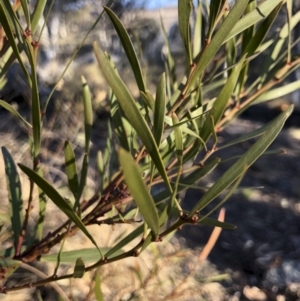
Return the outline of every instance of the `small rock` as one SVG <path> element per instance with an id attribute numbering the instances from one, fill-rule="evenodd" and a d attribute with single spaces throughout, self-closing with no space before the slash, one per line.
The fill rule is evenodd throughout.
<path id="1" fill-rule="evenodd" d="M 252 301 L 263 301 L 267 300 L 267 297 L 265 293 L 258 288 L 254 286 L 254 287 L 245 286 L 243 290 L 243 293 L 246 298 Z"/>

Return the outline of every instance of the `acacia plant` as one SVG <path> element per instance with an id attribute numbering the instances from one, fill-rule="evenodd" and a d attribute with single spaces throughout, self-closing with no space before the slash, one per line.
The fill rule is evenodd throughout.
<path id="1" fill-rule="evenodd" d="M 40 32 L 37 32 L 38 22 L 44 11 L 46 0 L 38 0 L 31 10 L 27 1 L 14 1 L 4 0 L 0 2 L 1 63 L 0 76 L 1 80 L 15 59 L 21 67 L 31 92 L 30 101 L 31 116 L 30 121 L 4 100 L 0 100 L 0 105 L 12 114 L 27 128 L 31 152 L 32 166 L 27 166 L 14 160 L 7 147 L 2 149 L 7 179 L 8 199 L 11 217 L 10 247 L 0 251 L 4 262 L 1 272 L 6 279 L 18 266 L 49 258 L 49 254 L 54 246 L 61 245 L 68 236 L 80 231 L 96 246 L 92 249 L 78 250 L 65 253 L 62 246 L 59 253 L 50 255 L 57 257 L 57 265 L 65 259 L 74 258 L 74 273 L 63 275 L 56 274 L 30 284 L 31 288 L 67 278 L 80 277 L 86 272 L 107 264 L 140 254 L 151 244 L 157 244 L 169 234 L 187 224 L 197 225 L 202 224 L 234 230 L 234 225 L 213 219 L 210 215 L 227 200 L 239 184 L 246 170 L 263 154 L 280 152 L 276 150 L 267 150 L 279 133 L 293 109 L 292 105 L 265 125 L 232 141 L 218 142 L 218 136 L 227 125 L 249 107 L 292 92 L 299 87 L 299 81 L 283 86 L 279 84 L 300 65 L 300 57 L 293 57 L 292 31 L 300 19 L 300 12 L 292 15 L 292 0 L 269 0 L 263 1 L 237 0 L 232 6 L 225 0 L 198 1 L 197 7 L 193 7 L 192 1 L 178 0 L 178 25 L 185 51 L 185 77 L 179 80 L 170 43 L 162 25 L 166 48 L 165 58 L 165 72 L 161 75 L 155 93 L 151 93 L 147 88 L 144 72 L 141 67 L 134 43 L 120 20 L 110 7 L 111 0 L 107 5 L 69 61 L 66 70 L 89 34 L 105 12 L 114 26 L 132 70 L 140 95 L 135 99 L 119 74 L 113 62 L 96 40 L 93 45 L 95 56 L 103 75 L 109 85 L 108 98 L 112 127 L 109 131 L 106 148 L 98 152 L 97 163 L 100 179 L 99 188 L 90 199 L 84 200 L 83 196 L 89 164 L 91 134 L 94 114 L 88 83 L 82 78 L 85 144 L 83 162 L 76 162 L 72 144 L 66 140 L 64 147 L 66 177 L 72 198 L 68 200 L 44 177 L 40 162 L 40 156 L 44 116 L 55 87 L 45 103 L 41 105 L 37 75 Z M 179 193 L 201 183 L 202 179 L 222 162 L 217 152 L 244 141 L 257 139 L 245 153 L 232 159 L 232 165 L 209 187 L 203 189 L 198 200 L 192 209 L 187 211 L 182 208 Z M 94 237 L 90 234 L 88 225 L 127 223 L 137 224 L 134 230 L 108 250 L 97 244 Z M 49 233 L 43 231 L 47 202 L 53 202 L 67 217 L 58 227 Z M 30 231 L 28 227 L 35 185 L 39 191 L 39 217 Z M 30 181 L 30 197 L 25 203 L 21 192 L 20 173 L 26 174 Z M 283 27 L 267 35 L 282 8 L 286 10 L 286 22 Z M 260 55 L 264 56 L 264 64 L 259 68 L 260 75 L 253 80 L 249 75 L 253 61 Z M 28 287 L 28 284 L 0 288 L 4 293 Z M 123 250 L 136 238 L 139 242 L 127 252 Z M 203 213 L 203 209 L 212 203 L 214 208 L 207 213 Z M 119 143 L 111 142 L 117 138 Z"/>

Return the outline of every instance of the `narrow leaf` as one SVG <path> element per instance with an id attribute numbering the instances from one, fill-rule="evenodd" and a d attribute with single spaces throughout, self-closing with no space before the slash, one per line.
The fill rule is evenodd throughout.
<path id="1" fill-rule="evenodd" d="M 292 112 L 294 106 L 291 106 L 270 123 L 270 128 L 266 131 L 265 135 L 260 138 L 246 153 L 225 172 L 205 194 L 200 200 L 194 207 L 191 212 L 189 216 L 193 216 L 196 212 L 202 209 L 215 199 L 219 194 L 223 191 L 239 177 L 244 173 L 246 168 L 248 168 L 262 155 L 277 136 L 281 130 L 286 120 Z"/>
<path id="2" fill-rule="evenodd" d="M 278 88 L 273 89 L 266 92 L 257 98 L 252 104 L 256 104 L 280 98 L 293 92 L 300 89 L 300 80 L 298 80 L 280 87 Z"/>
<path id="3" fill-rule="evenodd" d="M 93 122 L 93 113 L 91 97 L 90 90 L 84 77 L 82 75 L 81 79 L 83 92 L 84 111 L 85 131 L 85 153 L 89 153 L 90 144 L 91 138 L 91 133 Z"/>
<path id="4" fill-rule="evenodd" d="M 156 94 L 155 107 L 154 114 L 154 118 L 153 133 L 157 146 L 159 146 L 161 139 L 163 131 L 164 125 L 164 121 L 166 106 L 166 94 L 165 96 L 166 91 L 165 74 L 163 74 L 160 79 L 157 89 Z"/>
<path id="5" fill-rule="evenodd" d="M 11 105 L 6 102 L 2 100 L 0 100 L 0 106 L 1 106 L 8 111 L 14 115 L 30 129 L 32 129 L 32 125 L 25 120 L 24 117 L 19 114 L 19 112 L 14 109 Z"/>
<path id="6" fill-rule="evenodd" d="M 186 92 L 188 93 L 202 74 L 204 70 L 213 58 L 223 43 L 225 42 L 229 32 L 237 22 L 243 13 L 248 3 L 248 0 L 240 0 L 236 2 L 236 3 L 216 33 L 213 37 L 209 45 L 205 48 L 196 65 L 195 69 L 194 69 L 186 86 Z"/>
<path id="7" fill-rule="evenodd" d="M 192 8 L 192 1 L 190 0 L 179 0 L 178 3 L 178 20 L 179 28 L 181 36 L 186 51 L 187 63 L 189 67 L 192 63 L 191 45 L 190 36 L 190 16 Z"/>
<path id="8" fill-rule="evenodd" d="M 120 105 L 122 108 L 131 124 L 143 142 L 148 152 L 162 177 L 171 192 L 171 187 L 161 158 L 153 136 L 147 124 L 135 102 L 135 101 L 125 85 L 121 79 L 114 71 L 108 61 L 102 50 L 94 42 L 94 49 L 98 63 L 109 85 L 116 96 Z"/>
<path id="9" fill-rule="evenodd" d="M 57 191 L 51 184 L 34 171 L 30 169 L 24 165 L 18 164 L 21 169 L 36 185 L 40 187 L 53 202 L 76 226 L 84 233 L 97 248 L 101 256 L 102 256 L 101 252 L 96 243 L 94 239 L 88 231 L 84 225 L 81 220 L 69 204 Z"/>
<path id="10" fill-rule="evenodd" d="M 277 5 L 279 5 L 282 0 L 267 0 L 262 3 L 254 10 L 253 10 L 247 14 L 233 25 L 231 29 L 224 42 L 228 41 L 228 40 L 242 32 L 246 29 L 255 24 L 256 24 L 268 16 Z"/>
<path id="11" fill-rule="evenodd" d="M 43 237 L 44 223 L 46 211 L 47 199 L 46 195 L 43 190 L 39 187 L 38 186 L 39 198 L 39 215 L 37 224 L 36 235 L 39 242 L 42 238 Z M 43 177 L 43 173 L 41 168 L 38 169 L 38 174 L 42 177 Z"/>
<path id="12" fill-rule="evenodd" d="M 41 0 L 37 1 L 34 7 L 34 9 L 33 13 L 31 17 L 31 26 L 32 34 L 35 34 L 36 30 L 37 30 L 39 21 L 41 17 L 43 14 L 46 4 L 47 0 Z"/>
<path id="13" fill-rule="evenodd" d="M 201 136 L 204 141 L 208 141 L 207 140 L 212 133 L 210 127 L 211 121 L 210 119 L 212 115 L 214 123 L 217 126 L 218 123 L 223 114 L 226 107 L 234 89 L 244 63 L 245 55 L 236 66 L 233 70 L 231 74 L 216 100 L 213 105 L 213 109 L 209 112 L 206 120 L 202 128 L 201 132 Z"/>
<path id="14" fill-rule="evenodd" d="M 23 205 L 22 200 L 21 184 L 18 172 L 17 171 L 16 166 L 13 159 L 8 151 L 5 147 L 1 147 L 5 168 L 7 188 L 9 199 L 10 207 L 10 211 L 11 225 L 13 233 L 14 241 L 14 245 L 17 246 L 19 238 L 22 228 L 22 209 Z"/>
<path id="15" fill-rule="evenodd" d="M 111 9 L 107 8 L 109 7 L 104 7 L 104 9 L 108 15 L 114 26 L 121 41 L 124 50 L 126 54 L 134 74 L 139 90 L 145 93 L 146 93 L 146 90 L 144 81 L 140 65 L 137 56 L 130 38 L 126 30 L 121 22 Z"/>
<path id="16" fill-rule="evenodd" d="M 124 149 L 120 149 L 119 154 L 119 158 L 127 184 L 132 196 L 134 199 L 145 221 L 151 230 L 157 235 L 159 231 L 159 219 L 157 211 L 153 200 L 146 185 L 141 176 L 140 171 L 138 167 L 135 163 L 130 153 L 126 152 Z"/>
<path id="17" fill-rule="evenodd" d="M 101 258 L 97 249 L 98 248 L 85 248 L 76 250 L 68 251 L 63 251 L 60 256 L 60 259 L 61 263 L 73 263 L 80 257 L 84 262 L 89 263 L 94 263 L 98 262 Z M 53 254 L 46 254 L 41 256 L 41 261 L 46 262 L 56 262 L 57 260 L 57 255 L 59 255 L 55 253 Z M 101 252 L 104 253 L 109 251 L 109 248 L 100 248 Z M 120 249 L 119 251 L 114 254 L 118 255 L 122 253 Z"/>
<path id="18" fill-rule="evenodd" d="M 66 172 L 70 189 L 73 194 L 75 199 L 77 199 L 79 191 L 79 184 L 76 163 L 74 151 L 69 141 L 65 141 L 64 149 L 65 161 Z"/>
<path id="19" fill-rule="evenodd" d="M 94 290 L 95 296 L 97 301 L 104 301 L 104 297 L 101 289 L 101 281 L 100 274 L 101 273 L 97 272 L 95 280 L 95 286 Z"/>

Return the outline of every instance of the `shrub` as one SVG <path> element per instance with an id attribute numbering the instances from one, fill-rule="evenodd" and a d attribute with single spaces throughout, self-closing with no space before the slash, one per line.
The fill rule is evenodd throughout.
<path id="1" fill-rule="evenodd" d="M 133 44 L 121 21 L 108 6 L 104 8 L 120 39 L 140 92 L 139 97 L 135 99 L 121 78 L 108 54 L 95 41 L 93 45 L 95 55 L 103 75 L 109 86 L 108 101 L 110 106 L 111 124 L 105 150 L 98 152 L 97 166 L 100 179 L 97 191 L 86 201 L 83 196 L 89 165 L 93 112 L 91 95 L 87 81 L 82 77 L 85 140 L 83 162 L 76 162 L 73 146 L 68 140 L 64 144 L 65 171 L 71 196 L 63 195 L 43 175 L 40 158 L 44 116 L 55 87 L 49 95 L 45 105 L 41 105 L 37 75 L 37 58 L 40 41 L 35 39 L 38 21 L 42 15 L 46 1 L 37 1 L 32 14 L 26 1 L 12 3 L 7 0 L 0 2 L 2 54 L 1 78 L 16 58 L 21 67 L 31 92 L 30 102 L 31 120 L 26 120 L 10 103 L 0 100 L 0 105 L 16 117 L 28 130 L 32 162 L 31 168 L 21 163 L 16 165 L 8 149 L 2 147 L 9 199 L 11 226 L 9 245 L 2 253 L 4 264 L 1 271 L 5 279 L 19 266 L 24 267 L 39 260 L 52 261 L 55 257 L 56 267 L 53 275 L 37 281 L 11 287 L 2 286 L 2 292 L 6 293 L 30 286 L 34 287 L 64 279 L 81 277 L 87 272 L 131 256 L 137 256 L 151 244 L 156 244 L 186 224 L 204 224 L 234 230 L 234 225 L 214 219 L 210 216 L 228 199 L 237 187 L 246 171 L 262 154 L 281 152 L 276 150 L 267 150 L 279 133 L 294 108 L 289 107 L 276 118 L 260 128 L 233 141 L 218 142 L 219 133 L 245 110 L 251 106 L 290 93 L 297 88 L 297 82 L 276 88 L 287 76 L 299 66 L 300 59 L 291 55 L 292 44 L 291 31 L 299 21 L 299 12 L 292 17 L 290 1 L 268 0 L 258 4 L 254 1 L 240 0 L 229 8 L 226 1 L 212 1 L 206 9 L 208 21 L 204 15 L 204 5 L 201 1 L 195 9 L 195 17 L 193 31 L 190 25 L 192 6 L 190 1 L 178 0 L 179 29 L 185 51 L 186 65 L 185 77 L 181 81 L 177 80 L 176 66 L 166 34 L 165 72 L 160 76 L 155 96 L 148 91 L 144 74 Z M 222 162 L 217 151 L 254 138 L 258 140 L 244 153 L 232 159 L 232 166 L 211 185 L 202 190 L 201 197 L 191 210 L 186 210 L 181 206 L 180 193 L 196 185 Z M 119 238 L 111 248 L 107 249 L 96 243 L 96 239 L 87 228 L 91 225 L 110 225 L 139 224 L 128 234 Z M 47 210 L 47 200 L 52 201 L 67 218 L 50 233 L 44 233 L 44 221 Z M 64 241 L 77 232 L 82 232 L 92 243 L 95 248 L 64 251 Z M 250 61 L 267 51 L 270 53 L 261 68 L 259 77 L 251 82 L 248 75 Z M 287 7 L 287 23 L 270 37 L 266 36 L 283 5 Z M 29 226 L 35 186 L 39 187 L 39 216 L 31 230 Z M 30 194 L 27 203 L 23 203 L 19 175 L 20 171 L 28 176 L 30 183 Z M 74 272 L 63 275 L 56 275 L 59 264 L 72 261 L 75 265 Z M 50 255 L 46 254 L 59 244 L 59 252 Z M 211 203 L 215 205 L 206 214 L 202 211 Z M 91 29 L 100 21 L 102 13 Z M 102 299 L 96 288 L 97 299 Z M 70 60 L 74 59 L 76 51 Z"/>

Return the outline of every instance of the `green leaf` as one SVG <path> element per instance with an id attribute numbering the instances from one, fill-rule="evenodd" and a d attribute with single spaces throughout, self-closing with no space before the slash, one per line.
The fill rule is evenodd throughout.
<path id="1" fill-rule="evenodd" d="M 213 37 L 211 41 L 204 50 L 197 63 L 195 68 L 192 73 L 186 86 L 186 93 L 190 92 L 191 89 L 202 74 L 204 70 L 211 61 L 223 43 L 226 42 L 226 38 L 229 32 L 237 22 L 243 13 L 248 3 L 248 0 L 240 0 L 236 2 L 236 3 L 216 33 Z"/>
<path id="2" fill-rule="evenodd" d="M 32 125 L 33 138 L 34 154 L 35 158 L 39 155 L 41 143 L 41 130 L 42 132 L 41 113 L 40 108 L 39 91 L 38 87 L 37 78 L 36 67 L 34 63 L 32 65 L 31 63 L 32 81 L 32 99 L 31 103 Z"/>
<path id="3" fill-rule="evenodd" d="M 27 26 L 31 31 L 31 25 L 30 16 L 29 7 L 27 1 L 28 0 L 21 0 L 21 3 L 25 18 L 26 20 Z"/>
<path id="4" fill-rule="evenodd" d="M 154 112 L 155 105 L 155 101 L 151 93 L 147 92 L 146 93 L 146 94 L 141 91 L 140 90 L 140 94 L 142 99 L 147 106 Z"/>
<path id="5" fill-rule="evenodd" d="M 80 257 L 84 262 L 89 263 L 94 263 L 98 262 L 101 258 L 101 257 L 97 248 L 85 248 L 76 250 L 68 251 L 63 251 L 60 256 L 60 262 L 63 263 L 73 263 Z M 53 254 L 46 254 L 41 256 L 41 261 L 46 262 L 56 262 L 57 260 L 57 255 L 59 255 L 55 253 Z M 101 252 L 104 253 L 109 251 L 111 249 L 107 248 L 100 248 Z M 119 250 L 119 251 L 114 254 L 118 255 L 120 254 L 124 251 Z"/>
<path id="6" fill-rule="evenodd" d="M 157 211 L 154 202 L 144 181 L 141 176 L 140 171 L 138 167 L 135 163 L 130 153 L 121 148 L 119 151 L 119 158 L 125 179 L 127 183 L 129 190 L 137 205 L 143 218 L 149 227 L 155 235 L 158 235 L 159 229 L 159 219 Z"/>
<path id="7" fill-rule="evenodd" d="M 263 20 L 258 29 L 243 51 L 243 54 L 247 54 L 248 57 L 254 54 L 254 53 L 259 47 L 263 41 L 269 31 L 277 16 L 282 6 L 283 2 L 280 2 L 271 12 L 268 16 L 268 17 Z"/>
<path id="8" fill-rule="evenodd" d="M 255 24 L 256 24 L 265 18 L 272 12 L 274 8 L 282 2 L 282 0 L 267 0 L 262 3 L 254 10 L 253 10 L 247 14 L 234 24 L 233 24 L 232 28 L 224 41 L 225 42 L 242 32 L 246 29 Z"/>
<path id="9" fill-rule="evenodd" d="M 89 153 L 90 144 L 91 138 L 91 133 L 93 122 L 93 113 L 91 97 L 90 90 L 84 77 L 82 75 L 81 79 L 83 92 L 84 111 L 85 131 L 85 153 Z"/>
<path id="10" fill-rule="evenodd" d="M 298 80 L 280 87 L 278 88 L 273 89 L 266 92 L 257 98 L 252 104 L 256 104 L 280 98 L 295 91 L 300 89 L 300 80 Z"/>
<path id="11" fill-rule="evenodd" d="M 164 73 L 161 77 L 157 88 L 156 95 L 154 114 L 153 133 L 154 138 L 158 147 L 160 144 L 163 132 L 164 126 L 164 122 L 166 107 L 166 94 L 165 96 L 166 90 L 165 75 Z"/>
<path id="12" fill-rule="evenodd" d="M 36 235 L 38 241 L 39 241 L 43 238 L 44 223 L 46 211 L 47 199 L 46 195 L 43 190 L 39 187 L 38 186 L 39 196 L 39 215 L 37 224 Z M 38 170 L 38 174 L 42 177 L 43 177 L 43 173 L 41 168 L 39 166 Z"/>
<path id="13" fill-rule="evenodd" d="M 84 233 L 97 248 L 101 256 L 102 256 L 101 252 L 92 236 L 88 231 L 84 225 L 81 220 L 69 204 L 57 191 L 51 184 L 34 171 L 30 169 L 24 165 L 18 164 L 21 169 L 36 185 L 40 187 L 53 202 L 79 229 Z"/>
<path id="14" fill-rule="evenodd" d="M 104 301 L 104 297 L 101 289 L 101 283 L 100 272 L 97 272 L 95 280 L 95 285 L 94 290 L 95 296 L 97 301 Z"/>
<path id="15" fill-rule="evenodd" d="M 173 91 L 176 91 L 178 87 L 177 86 L 177 78 L 175 64 L 174 58 L 172 54 L 170 44 L 169 42 L 167 33 L 164 26 L 163 20 L 161 14 L 160 16 L 160 20 L 162 32 L 164 40 L 164 44 L 166 48 L 166 54 L 163 54 L 164 58 L 167 61 L 165 62 L 166 66 L 167 78 L 170 78 L 172 82 Z M 169 93 L 168 96 L 169 97 L 170 97 Z"/>
<path id="16" fill-rule="evenodd" d="M 25 118 L 20 115 L 19 112 L 14 109 L 11 105 L 6 102 L 2 100 L 0 100 L 0 106 L 1 106 L 5 109 L 7 110 L 14 115 L 30 129 L 32 129 L 32 125 L 25 120 Z"/>
<path id="17" fill-rule="evenodd" d="M 89 154 L 85 153 L 83 159 L 83 161 L 81 171 L 79 186 L 79 192 L 77 198 L 79 204 L 79 199 L 80 199 L 84 190 L 86 184 L 87 172 L 88 174 L 89 160 L 88 155 Z"/>
<path id="18" fill-rule="evenodd" d="M 211 202 L 223 191 L 239 177 L 245 172 L 245 169 L 249 168 L 266 150 L 269 146 L 274 140 L 277 136 L 281 130 L 286 120 L 292 112 L 294 106 L 292 106 L 281 114 L 269 124 L 269 128 L 264 135 L 236 162 L 218 179 L 215 183 L 204 195 L 197 204 L 193 208 L 189 215 L 191 217 L 197 212 L 201 210 Z"/>
<path id="19" fill-rule="evenodd" d="M 37 30 L 39 21 L 41 17 L 43 14 L 46 4 L 47 0 L 41 0 L 37 1 L 34 7 L 34 9 L 33 13 L 31 17 L 31 26 L 32 34 L 35 34 L 36 30 Z"/>
<path id="20" fill-rule="evenodd" d="M 123 120 L 124 118 L 124 114 L 118 103 L 116 98 L 114 94 L 111 92 L 110 99 L 110 112 L 115 131 L 117 135 L 120 142 L 121 147 L 122 147 L 128 151 L 130 151 L 130 145 L 129 145 L 127 137 L 129 133 L 127 133 L 124 124 Z"/>
<path id="21" fill-rule="evenodd" d="M 225 229 L 232 230 L 238 228 L 234 225 L 226 222 L 221 222 L 215 219 L 208 217 L 204 217 L 200 215 L 199 216 L 199 220 L 198 224 L 215 227 L 219 227 L 223 229 Z"/>
<path id="22" fill-rule="evenodd" d="M 179 28 L 181 36 L 186 51 L 187 63 L 189 67 L 192 63 L 191 45 L 190 36 L 190 16 L 192 8 L 192 1 L 190 0 L 179 0 L 178 3 L 178 20 Z"/>
<path id="23" fill-rule="evenodd" d="M 212 0 L 210 1 L 209 18 L 209 25 L 207 37 L 208 40 L 211 40 L 212 35 L 220 19 L 220 18 L 224 13 L 224 5 L 228 3 L 225 3 L 228 1 L 224 0 Z"/>
<path id="24" fill-rule="evenodd" d="M 146 93 L 146 90 L 144 81 L 140 65 L 137 56 L 130 38 L 126 30 L 119 19 L 118 18 L 114 13 L 112 10 L 107 7 L 104 7 L 104 9 L 108 15 L 114 26 L 121 41 L 122 45 L 130 64 L 134 74 L 139 90 L 145 93 Z"/>
<path id="25" fill-rule="evenodd" d="M 69 141 L 65 141 L 64 149 L 65 161 L 66 172 L 70 189 L 74 196 L 74 197 L 76 201 L 78 196 L 79 190 L 79 185 L 77 169 L 76 164 L 75 155 L 72 147 Z"/>
<path id="26" fill-rule="evenodd" d="M 15 39 L 15 34 L 19 37 L 21 27 L 19 23 L 17 23 L 17 18 L 15 14 L 9 1 L 5 1 L 7 2 L 0 2 L 0 16 L 1 24 L 2 26 L 13 50 L 13 54 L 17 59 L 19 63 L 26 78 L 31 85 L 30 78 L 29 74 L 21 57 L 19 49 L 17 43 Z"/>
<path id="27" fill-rule="evenodd" d="M 78 257 L 80 258 L 77 258 L 74 269 L 73 277 L 76 278 L 82 278 L 84 275 L 85 271 L 85 267 L 84 260 L 83 261 L 82 257 Z"/>
<path id="28" fill-rule="evenodd" d="M 214 123 L 216 126 L 222 116 L 230 98 L 235 87 L 242 68 L 244 63 L 245 57 L 246 56 L 244 56 L 232 71 L 232 72 L 226 83 L 221 91 L 218 96 L 213 105 L 213 109 L 209 112 L 206 120 L 202 128 L 201 132 L 201 136 L 204 141 L 208 141 L 207 140 L 212 133 L 210 123 L 211 125 L 211 121 L 210 119 L 212 115 Z"/>
<path id="29" fill-rule="evenodd" d="M 22 212 L 23 204 L 22 199 L 21 184 L 18 172 L 17 171 L 16 166 L 12 157 L 8 151 L 5 147 L 1 147 L 5 168 L 7 188 L 9 198 L 10 208 L 11 225 L 13 233 L 14 241 L 14 245 L 17 246 L 19 238 L 21 234 L 22 228 Z"/>
<path id="30" fill-rule="evenodd" d="M 203 27 L 202 25 L 203 21 L 202 10 L 203 12 L 202 1 L 198 1 L 198 5 L 196 9 L 196 18 L 194 27 L 193 42 L 193 59 L 195 59 L 199 54 L 201 50 L 202 42 L 202 31 Z"/>
<path id="31" fill-rule="evenodd" d="M 108 60 L 101 49 L 94 42 L 94 49 L 98 63 L 109 85 L 116 96 L 121 107 L 122 108 L 131 124 L 143 142 L 148 152 L 162 177 L 171 192 L 171 187 L 161 158 L 156 144 L 153 136 L 147 124 L 135 102 L 135 101 L 125 85 L 119 76 L 115 72 L 110 65 Z"/>

